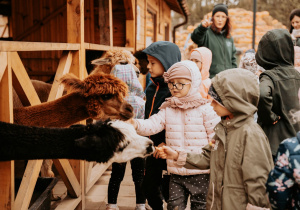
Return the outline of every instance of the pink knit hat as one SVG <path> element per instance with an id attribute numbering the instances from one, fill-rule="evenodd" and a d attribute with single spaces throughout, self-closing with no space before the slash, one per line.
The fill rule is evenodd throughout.
<path id="1" fill-rule="evenodd" d="M 191 74 L 190 71 L 187 66 L 180 62 L 178 62 L 169 68 L 168 71 L 163 74 L 164 80 L 167 84 L 169 80 L 174 79 L 180 78 L 181 79 L 185 79 L 192 80 Z"/>

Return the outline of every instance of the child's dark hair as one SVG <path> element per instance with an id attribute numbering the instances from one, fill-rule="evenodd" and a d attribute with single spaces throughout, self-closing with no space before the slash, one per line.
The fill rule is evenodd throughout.
<path id="1" fill-rule="evenodd" d="M 296 9 L 292 10 L 292 12 L 290 13 L 290 17 L 289 18 L 291 22 L 292 20 L 295 16 L 296 16 L 300 17 L 300 9 Z M 291 24 L 290 28 L 290 32 L 291 34 L 294 28 Z"/>
<path id="2" fill-rule="evenodd" d="M 147 68 L 143 62 L 147 62 L 146 63 L 148 62 L 147 55 L 147 54 L 142 51 L 145 49 L 141 49 L 141 50 L 136 51 L 133 55 L 136 57 L 139 62 L 140 69 L 140 73 L 144 75 L 146 75 L 148 73 L 149 69 L 147 69 Z"/>
<path id="3" fill-rule="evenodd" d="M 212 17 L 212 23 L 211 28 L 213 32 L 218 34 L 221 33 L 222 30 L 224 30 L 224 34 L 226 38 L 230 38 L 232 36 L 230 35 L 231 29 L 232 26 L 231 25 L 230 17 L 228 16 L 224 27 L 221 30 L 216 27 L 214 23 L 214 17 Z"/>

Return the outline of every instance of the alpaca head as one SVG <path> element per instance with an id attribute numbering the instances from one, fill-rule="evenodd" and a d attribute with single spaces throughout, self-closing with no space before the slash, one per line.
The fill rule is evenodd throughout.
<path id="1" fill-rule="evenodd" d="M 135 64 L 136 63 L 136 59 L 132 54 L 130 51 L 123 49 L 115 49 L 113 50 L 108 50 L 101 58 L 93 60 L 92 63 L 92 64 L 96 66 L 94 70 L 90 73 L 93 74 L 99 72 L 103 72 L 109 74 L 114 66 L 117 65 Z"/>
<path id="2" fill-rule="evenodd" d="M 68 74 L 64 75 L 61 79 L 61 83 L 65 85 L 66 89 L 71 92 L 75 92 L 85 98 L 86 104 L 86 110 L 88 113 L 90 118 L 98 120 L 100 119 L 104 120 L 109 118 L 114 119 L 127 120 L 133 117 L 133 107 L 123 99 L 127 95 L 128 89 L 127 85 L 121 80 L 111 75 L 103 73 L 96 73 L 91 75 L 90 75 L 82 81 L 72 74 Z"/>
<path id="3" fill-rule="evenodd" d="M 74 141 L 78 149 L 82 154 L 86 154 L 86 159 L 91 161 L 104 162 L 126 162 L 134 158 L 139 157 L 143 158 L 150 155 L 154 152 L 154 148 L 153 143 L 149 138 L 138 135 L 132 125 L 122 121 L 116 120 L 118 121 L 99 121 L 94 124 L 91 124 L 85 127 L 89 130 L 88 131 L 89 135 L 83 137 Z"/>

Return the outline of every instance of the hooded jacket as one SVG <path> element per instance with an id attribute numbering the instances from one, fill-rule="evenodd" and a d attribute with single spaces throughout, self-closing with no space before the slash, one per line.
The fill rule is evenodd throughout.
<path id="1" fill-rule="evenodd" d="M 202 81 L 200 85 L 199 91 L 202 97 L 208 99 L 210 98 L 208 94 L 208 90 L 211 84 L 211 79 L 208 77 L 210 76 L 209 71 L 212 61 L 212 51 L 205 47 L 201 47 L 193 50 L 199 52 L 199 53 L 201 57 L 202 65 L 200 70 L 202 79 Z"/>
<path id="2" fill-rule="evenodd" d="M 163 77 L 157 77 L 155 78 L 151 77 L 152 83 L 147 87 L 146 92 L 145 116 L 145 119 L 147 119 L 152 115 L 158 113 L 159 108 L 166 98 L 170 97 L 171 95 L 167 85 L 164 81 Z M 143 52 L 158 59 L 161 63 L 166 71 L 175 63 L 181 61 L 181 54 L 178 46 L 171 42 L 165 41 L 159 41 L 153 43 L 143 50 Z M 165 131 L 160 132 L 160 133 L 150 136 L 150 138 L 154 143 L 155 146 L 159 145 L 160 143 L 165 142 Z"/>
<path id="3" fill-rule="evenodd" d="M 300 129 L 300 125 L 291 123 L 291 119 L 290 112 L 294 110 L 299 110 L 300 108 L 299 102 L 297 94 L 300 87 L 300 74 L 294 67 L 294 49 L 291 37 L 287 30 L 283 29 L 275 29 L 266 33 L 259 42 L 258 49 L 256 56 L 257 63 L 265 69 L 267 70 L 260 75 L 260 98 L 258 106 L 258 121 L 268 137 L 273 155 L 275 155 L 280 143 L 285 139 L 295 136 Z"/>
<path id="4" fill-rule="evenodd" d="M 196 64 L 190 61 L 182 61 L 181 63 L 187 67 L 191 74 L 191 87 L 187 96 L 194 93 L 198 94 L 202 104 L 197 104 L 190 101 L 191 104 L 196 107 L 186 109 L 180 108 L 167 107 L 160 110 L 157 114 L 153 115 L 148 120 L 136 120 L 137 124 L 137 133 L 141 135 L 151 135 L 166 129 L 166 144 L 172 148 L 178 150 L 183 150 L 190 152 L 201 153 L 203 148 L 214 135 L 213 127 L 220 121 L 220 119 L 213 110 L 208 100 L 202 99 L 199 94 L 198 89 L 201 82 L 201 76 Z M 169 173 L 180 175 L 192 175 L 209 173 L 209 170 L 189 169 L 182 167 L 178 167 L 176 163 L 172 160 L 167 160 L 167 168 Z"/>
<path id="5" fill-rule="evenodd" d="M 191 168 L 210 169 L 210 183 L 207 198 L 207 205 L 206 209 L 222 210 L 237 210 L 246 209 L 246 206 L 264 207 L 268 207 L 269 203 L 267 197 L 265 184 L 269 173 L 273 166 L 273 162 L 268 140 L 266 136 L 258 124 L 254 122 L 253 115 L 256 111 L 259 98 L 259 87 L 255 75 L 247 70 L 241 69 L 231 69 L 220 73 L 212 79 L 212 84 L 224 105 L 234 116 L 233 118 L 228 120 L 222 119 L 220 123 L 214 128 L 215 132 L 215 143 L 204 147 L 202 154 L 191 153 L 187 153 L 186 161 L 182 163 L 186 168 Z M 182 156 L 186 155 L 181 151 L 178 160 L 183 160 Z"/>
<path id="6" fill-rule="evenodd" d="M 130 64 L 126 64 L 128 65 L 115 65 L 115 66 L 111 72 L 114 76 L 120 79 L 126 83 L 128 87 L 128 95 L 125 99 L 133 108 L 136 120 L 137 119 L 142 119 L 144 118 L 145 108 L 145 101 L 144 99 L 145 95 L 143 91 L 143 89 L 137 77 L 132 65 Z"/>
<path id="7" fill-rule="evenodd" d="M 233 39 L 232 37 L 228 38 L 227 38 L 222 34 L 218 34 L 214 33 L 210 27 L 204 27 L 200 24 L 193 32 L 191 36 L 192 41 L 198 45 L 198 47 L 202 47 L 203 46 L 209 48 L 212 52 L 212 61 L 209 72 L 210 72 L 210 78 L 212 78 L 218 73 L 227 69 L 233 68 L 237 67 L 235 53 L 236 55 L 236 49 L 234 45 Z"/>

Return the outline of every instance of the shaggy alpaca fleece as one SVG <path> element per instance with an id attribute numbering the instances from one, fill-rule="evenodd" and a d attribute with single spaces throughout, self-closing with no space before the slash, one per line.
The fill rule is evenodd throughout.
<path id="1" fill-rule="evenodd" d="M 127 95 L 128 87 L 123 81 L 113 76 L 102 73 L 98 73 L 89 76 L 82 81 L 72 74 L 67 74 L 62 77 L 61 81 L 71 93 L 55 100 L 37 105 L 14 109 L 14 121 L 18 124 L 35 126 L 56 127 L 66 127 L 85 119 L 90 118 L 98 120 L 100 119 L 104 120 L 109 118 L 112 119 L 116 119 L 127 120 L 133 117 L 133 108 L 123 98 Z"/>
<path id="2" fill-rule="evenodd" d="M 86 126 L 82 125 L 75 125 L 68 128 L 50 128 L 32 127 L 0 122 L 0 140 L 1 144 L 0 151 L 0 161 L 31 159 L 78 159 L 90 161 L 96 161 L 100 163 L 109 162 L 125 162 L 137 157 L 144 157 L 153 153 L 154 149 L 152 141 L 145 137 L 137 135 L 134 128 L 130 124 L 120 121 L 104 122 L 100 121 Z"/>

